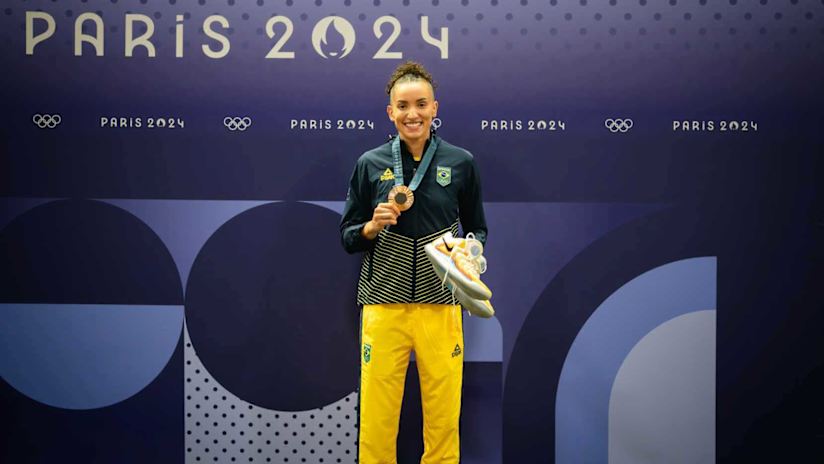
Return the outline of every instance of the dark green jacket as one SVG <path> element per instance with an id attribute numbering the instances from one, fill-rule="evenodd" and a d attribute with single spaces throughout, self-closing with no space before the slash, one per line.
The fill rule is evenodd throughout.
<path id="1" fill-rule="evenodd" d="M 368 240 L 361 236 L 363 225 L 370 220 L 378 203 L 387 201 L 387 196 L 394 184 L 391 141 L 364 153 L 358 160 L 350 180 L 346 203 L 340 225 L 343 246 L 348 253 L 365 252 L 358 287 L 358 304 L 396 303 L 430 303 L 451 304 L 451 294 L 442 288 L 423 251 L 423 246 L 449 230 L 458 235 L 458 222 L 466 233 L 471 232 L 482 242 L 486 242 L 487 228 L 483 209 L 479 174 L 475 161 L 469 152 L 440 139 L 440 143 L 428 170 L 414 193 L 414 205 L 398 217 L 398 224 L 380 232 L 376 240 Z M 418 165 L 407 150 L 405 144 L 401 142 L 401 151 L 405 185 L 409 184 Z"/>

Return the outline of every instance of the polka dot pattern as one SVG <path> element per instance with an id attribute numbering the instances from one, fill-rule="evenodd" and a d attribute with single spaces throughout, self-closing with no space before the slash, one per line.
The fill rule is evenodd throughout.
<path id="1" fill-rule="evenodd" d="M 306 411 L 277 411 L 256 406 L 240 399 L 225 389 L 212 378 L 201 363 L 188 335 L 188 331 L 184 329 L 185 348 L 184 352 L 185 398 L 185 435 L 186 463 L 355 463 L 357 455 L 357 393 L 352 393 L 328 406 Z"/>

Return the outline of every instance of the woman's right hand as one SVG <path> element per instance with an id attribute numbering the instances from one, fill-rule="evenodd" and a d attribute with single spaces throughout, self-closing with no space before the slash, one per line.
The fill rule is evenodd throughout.
<path id="1" fill-rule="evenodd" d="M 400 214 L 400 211 L 397 206 L 389 202 L 379 203 L 374 210 L 372 219 L 365 224 L 362 230 L 362 235 L 367 239 L 372 240 L 376 238 L 378 234 L 384 227 L 397 224 L 397 219 Z"/>

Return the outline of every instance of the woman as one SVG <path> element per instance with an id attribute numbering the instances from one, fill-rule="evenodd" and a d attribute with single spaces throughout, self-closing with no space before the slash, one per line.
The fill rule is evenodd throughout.
<path id="1" fill-rule="evenodd" d="M 419 63 L 408 62 L 397 67 L 386 87 L 390 99 L 386 113 L 399 132 L 392 140 L 363 154 L 358 160 L 351 178 L 340 228 L 344 247 L 348 253 L 364 252 L 358 287 L 357 303 L 363 305 L 361 316 L 361 361 L 359 459 L 360 464 L 395 463 L 399 416 L 410 352 L 415 351 L 420 380 L 424 422 L 424 452 L 421 463 L 458 463 L 460 454 L 459 431 L 463 361 L 462 313 L 430 265 L 422 247 L 449 231 L 457 237 L 459 221 L 466 233 L 473 232 L 477 241 L 485 242 L 487 233 L 478 170 L 470 153 L 443 140 L 430 130 L 438 109 L 432 77 Z"/>

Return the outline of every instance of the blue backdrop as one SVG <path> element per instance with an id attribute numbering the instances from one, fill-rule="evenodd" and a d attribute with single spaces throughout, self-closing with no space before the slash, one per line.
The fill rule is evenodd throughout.
<path id="1" fill-rule="evenodd" d="M 393 128 L 386 115 L 384 85 L 393 68 L 405 58 L 423 62 L 437 79 L 441 137 L 474 153 L 482 176 L 490 235 L 486 250 L 496 318 L 489 320 L 465 317 L 465 377 L 462 421 L 463 463 L 818 462 L 824 459 L 824 194 L 824 112 L 824 0 L 584 0 L 313 0 L 29 0 L 0 6 L 1 106 L 0 119 L 0 461 L 13 463 L 356 462 L 359 312 L 354 299 L 359 258 L 342 252 L 337 225 L 352 168 L 359 154 L 385 141 Z M 411 363 L 399 440 L 399 463 L 418 462 L 422 445 L 418 383 Z"/>

